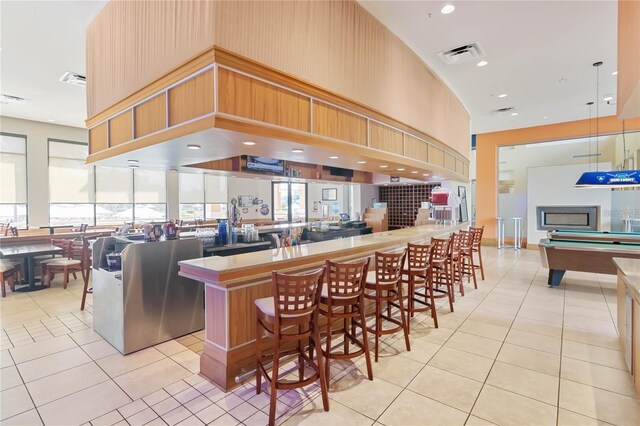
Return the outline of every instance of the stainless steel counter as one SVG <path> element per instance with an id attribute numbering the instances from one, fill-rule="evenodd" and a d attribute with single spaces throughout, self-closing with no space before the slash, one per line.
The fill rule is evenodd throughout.
<path id="1" fill-rule="evenodd" d="M 122 238 L 106 237 L 98 239 L 94 244 L 93 251 L 94 329 L 123 354 L 131 353 L 204 328 L 204 296 L 202 284 L 197 285 L 192 281 L 178 275 L 178 261 L 202 257 L 202 243 L 196 239 L 176 240 L 147 243 L 137 242 L 129 243 L 122 251 L 122 272 L 109 272 L 106 268 L 106 254 L 114 251 L 117 242 L 122 242 Z"/>

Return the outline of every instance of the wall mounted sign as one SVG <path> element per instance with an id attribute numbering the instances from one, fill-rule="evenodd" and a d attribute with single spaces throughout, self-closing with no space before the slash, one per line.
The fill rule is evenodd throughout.
<path id="1" fill-rule="evenodd" d="M 260 213 L 264 216 L 268 215 L 270 211 L 269 209 L 269 205 L 267 204 L 262 204 L 260 211 Z"/>
<path id="2" fill-rule="evenodd" d="M 399 183 L 400 181 L 400 177 L 398 176 L 391 176 L 390 178 L 390 182 L 393 183 Z"/>
<path id="3" fill-rule="evenodd" d="M 640 170 L 628 170 L 624 171 L 620 171 L 584 172 L 575 185 L 576 188 L 627 188 L 640 186 Z"/>
<path id="4" fill-rule="evenodd" d="M 337 201 L 337 188 L 325 188 L 327 189 L 322 189 L 322 201 Z"/>
<path id="5" fill-rule="evenodd" d="M 249 207 L 253 205 L 253 197 L 248 195 L 242 195 L 238 196 L 238 203 L 239 207 Z"/>

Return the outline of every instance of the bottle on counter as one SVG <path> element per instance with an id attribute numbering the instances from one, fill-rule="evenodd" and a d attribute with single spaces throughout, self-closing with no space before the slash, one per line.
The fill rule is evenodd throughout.
<path id="1" fill-rule="evenodd" d="M 236 227 L 233 227 L 232 230 L 231 236 L 232 236 L 231 240 L 231 244 L 237 244 L 238 231 Z"/>
<path id="2" fill-rule="evenodd" d="M 219 245 L 223 245 L 224 246 L 228 244 L 228 223 L 227 219 L 218 219 L 218 237 Z"/>

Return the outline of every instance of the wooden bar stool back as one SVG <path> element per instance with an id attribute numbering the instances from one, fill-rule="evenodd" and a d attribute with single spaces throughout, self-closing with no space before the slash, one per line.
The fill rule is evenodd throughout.
<path id="1" fill-rule="evenodd" d="M 454 290 L 457 283 L 461 296 L 464 296 L 464 288 L 462 280 L 461 267 L 461 245 L 463 237 L 462 237 L 461 233 L 453 233 L 450 237 L 450 241 L 449 252 L 447 258 L 447 262 L 449 267 Z M 455 298 L 455 289 L 453 295 Z"/>
<path id="2" fill-rule="evenodd" d="M 325 266 L 319 270 L 311 273 L 297 274 L 285 274 L 274 271 L 272 275 L 273 297 L 259 299 L 255 301 L 257 312 L 256 345 L 256 393 L 261 394 L 261 381 L 263 376 L 270 385 L 270 401 L 269 424 L 274 425 L 278 389 L 292 389 L 306 386 L 318 380 L 320 381 L 324 410 L 329 411 L 329 403 L 322 351 L 317 351 L 317 363 L 305 351 L 306 342 L 313 341 L 313 346 L 320 348 L 321 344 L 318 322 L 320 297 L 325 273 Z M 292 353 L 298 354 L 298 381 L 279 381 L 280 358 Z M 268 375 L 262 348 L 264 333 L 273 340 L 272 375 Z M 293 341 L 297 342 L 296 348 L 284 351 L 283 345 Z M 305 364 L 311 367 L 313 374 L 305 378 Z"/>
<path id="3" fill-rule="evenodd" d="M 408 298 L 407 311 L 412 319 L 415 313 L 430 310 L 436 329 L 438 326 L 433 290 L 433 286 L 430 279 L 430 265 L 431 245 L 424 245 L 408 243 L 407 248 L 407 266 L 403 270 L 403 282 L 408 283 Z M 423 305 L 422 307 L 415 307 L 416 303 Z M 408 327 L 409 334 L 411 324 L 409 320 Z"/>
<path id="4" fill-rule="evenodd" d="M 473 266 L 475 269 L 479 268 L 481 273 L 481 279 L 485 280 L 481 246 L 481 245 L 484 228 L 484 225 L 480 228 L 474 228 L 472 227 L 468 229 L 473 232 L 473 242 L 472 249 L 473 253 L 478 253 L 478 263 L 473 262 Z"/>
<path id="5" fill-rule="evenodd" d="M 401 284 L 402 270 L 406 255 L 406 248 L 397 253 L 375 252 L 375 266 L 373 271 L 369 272 L 367 277 L 365 299 L 375 301 L 375 321 L 373 326 L 369 327 L 368 331 L 375 334 L 375 361 L 378 362 L 379 352 L 379 340 L 381 336 L 395 333 L 399 331 L 403 331 L 407 351 L 411 351 L 408 333 L 408 329 Z M 391 312 L 393 306 L 400 311 L 400 320 L 392 317 Z M 384 329 L 382 325 L 382 320 L 394 323 L 396 327 Z M 386 316 L 383 312 L 383 305 L 386 305 Z"/>
<path id="6" fill-rule="evenodd" d="M 468 283 L 472 277 L 474 285 L 474 288 L 477 289 L 477 280 L 474 266 L 473 265 L 473 247 L 474 233 L 471 231 L 464 231 L 460 231 L 459 263 L 460 273 L 460 279 L 467 277 L 467 281 Z"/>
<path id="7" fill-rule="evenodd" d="M 370 258 L 350 263 L 338 263 L 327 260 L 325 265 L 326 269 L 326 285 L 322 287 L 320 313 L 327 317 L 325 348 L 323 354 L 326 363 L 325 372 L 328 384 L 330 377 L 330 359 L 349 359 L 364 355 L 366 360 L 367 370 L 369 380 L 373 380 L 373 376 L 368 343 L 365 314 L 364 291 Z M 333 334 L 343 334 L 343 353 L 332 352 L 332 338 Z M 333 325 L 335 320 L 342 320 L 343 329 L 334 330 Z M 360 341 L 356 335 L 356 325 L 362 329 L 362 336 Z M 351 342 L 360 349 L 352 353 L 349 348 Z"/>
<path id="8" fill-rule="evenodd" d="M 432 287 L 433 287 L 435 299 L 447 297 L 449 301 L 450 311 L 454 312 L 453 301 L 454 303 L 453 287 L 453 283 L 450 272 L 450 268 L 447 261 L 450 251 L 451 238 L 444 239 L 432 238 L 431 243 L 430 264 L 429 273 Z M 444 290 L 439 288 L 444 285 Z"/>

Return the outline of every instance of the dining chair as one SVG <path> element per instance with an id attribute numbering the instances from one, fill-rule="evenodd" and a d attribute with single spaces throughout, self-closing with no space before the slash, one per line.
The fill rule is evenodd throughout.
<path id="1" fill-rule="evenodd" d="M 402 282 L 408 284 L 407 299 L 407 312 L 411 319 L 416 313 L 430 310 L 435 327 L 438 328 L 438 324 L 433 287 L 430 277 L 430 257 L 432 246 L 430 245 L 407 243 L 407 265 L 403 267 L 402 276 Z M 409 319 L 408 329 L 410 335 L 411 322 Z M 416 303 L 423 305 L 422 307 L 416 307 Z"/>
<path id="2" fill-rule="evenodd" d="M 453 303 L 454 301 L 453 283 L 450 268 L 447 262 L 450 250 L 451 238 L 441 239 L 432 237 L 431 242 L 432 247 L 431 250 L 429 264 L 429 273 L 432 286 L 434 290 L 434 298 L 437 299 L 447 297 L 449 302 L 450 310 L 452 313 L 454 309 Z M 440 289 L 440 286 L 444 286 L 444 290 Z"/>
<path id="3" fill-rule="evenodd" d="M 478 263 L 472 262 L 475 269 L 480 269 L 481 275 L 481 279 L 485 280 L 483 263 L 481 246 L 484 229 L 484 225 L 483 227 L 477 228 L 472 227 L 468 229 L 473 232 L 473 242 L 472 249 L 473 253 L 478 253 Z"/>

